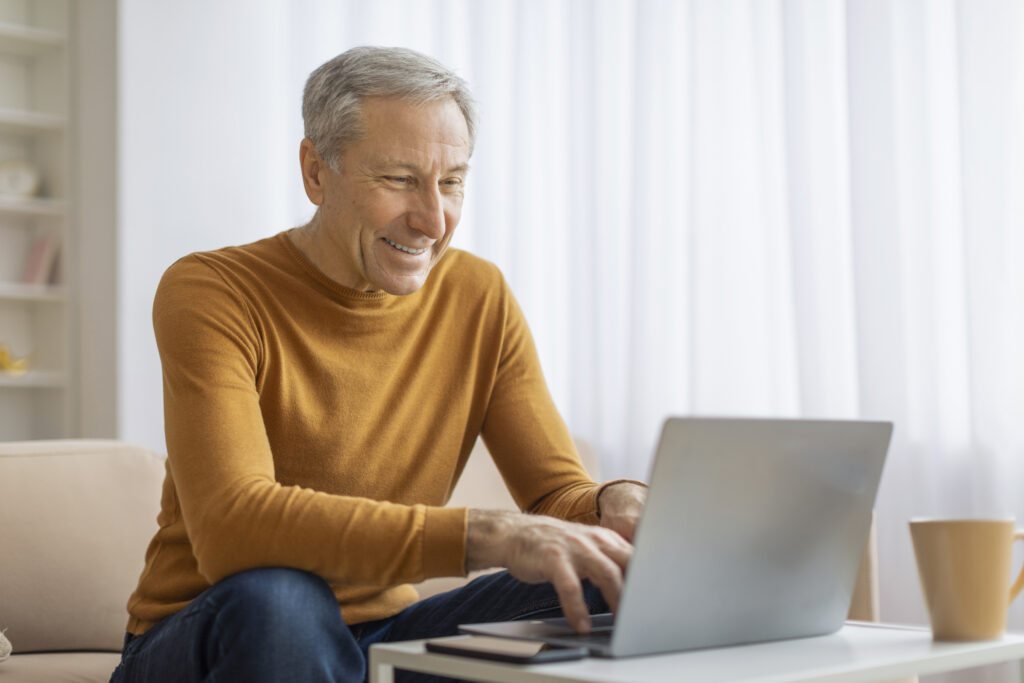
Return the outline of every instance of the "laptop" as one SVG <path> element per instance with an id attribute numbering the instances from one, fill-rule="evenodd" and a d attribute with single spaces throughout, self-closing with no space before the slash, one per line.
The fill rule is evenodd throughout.
<path id="1" fill-rule="evenodd" d="M 544 641 L 553 645 L 586 646 L 593 655 L 623 657 L 821 635 L 834 632 L 842 626 L 848 613 L 892 430 L 890 422 L 670 417 L 664 422 L 652 470 L 646 507 L 638 529 L 617 615 L 595 615 L 591 635 L 577 635 L 563 618 L 460 625 L 463 633 Z"/>

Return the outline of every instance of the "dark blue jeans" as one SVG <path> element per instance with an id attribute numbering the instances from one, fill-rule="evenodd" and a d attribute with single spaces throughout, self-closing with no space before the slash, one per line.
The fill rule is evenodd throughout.
<path id="1" fill-rule="evenodd" d="M 127 636 L 121 663 L 112 675 L 111 683 L 273 682 L 277 683 L 356 682 L 366 680 L 369 647 L 374 643 L 454 635 L 459 624 L 555 616 L 560 615 L 557 598 L 550 584 L 525 585 L 504 572 L 483 576 L 463 587 L 419 601 L 391 618 L 348 626 L 343 622 L 335 597 L 326 582 L 316 575 L 289 568 L 264 568 L 242 572 L 218 582 L 179 611 L 140 636 Z M 598 589 L 584 582 L 585 598 L 592 613 L 608 611 Z M 446 679 L 399 671 L 395 677 L 401 681 L 438 681 Z"/>

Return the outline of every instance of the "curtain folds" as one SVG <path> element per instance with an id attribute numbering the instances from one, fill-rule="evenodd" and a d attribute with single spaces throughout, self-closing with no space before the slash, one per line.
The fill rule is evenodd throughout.
<path id="1" fill-rule="evenodd" d="M 1024 85 L 1024 6 L 1016 0 L 693 0 L 520 0 L 344 3 L 304 0 L 289 5 L 292 90 L 316 64 L 350 46 L 365 43 L 406 45 L 437 56 L 470 79 L 483 113 L 465 215 L 454 242 L 501 265 L 531 322 L 553 393 L 573 431 L 595 445 L 610 476 L 645 477 L 662 416 L 672 413 L 893 419 L 897 431 L 878 504 L 883 617 L 897 622 L 924 620 L 905 520 L 912 515 L 1011 513 L 1024 520 L 1024 499 L 1017 490 L 1024 468 Z M 291 200 L 297 222 L 309 214 L 298 187 Z M 1013 608 L 1011 626 L 1024 629 L 1024 607 Z"/>

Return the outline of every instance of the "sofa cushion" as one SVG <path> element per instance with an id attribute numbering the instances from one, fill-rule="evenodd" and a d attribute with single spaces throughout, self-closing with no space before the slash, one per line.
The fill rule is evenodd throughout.
<path id="1" fill-rule="evenodd" d="M 7 683 L 108 683 L 111 674 L 120 661 L 120 654 L 101 652 L 75 652 L 71 653 L 50 653 L 18 654 L 0 666 L 0 680 Z"/>
<path id="2" fill-rule="evenodd" d="M 126 603 L 142 568 L 146 546 L 155 531 L 165 459 L 149 450 L 115 441 L 91 440 L 56 440 L 0 443 L 0 519 L 4 529 L 3 551 L 0 555 L 0 625 L 14 646 L 15 656 L 3 665 L 4 680 L 21 652 L 65 650 L 121 650 L 127 618 Z"/>

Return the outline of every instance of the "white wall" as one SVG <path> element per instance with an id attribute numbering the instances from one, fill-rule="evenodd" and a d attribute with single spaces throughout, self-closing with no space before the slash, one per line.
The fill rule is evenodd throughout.
<path id="1" fill-rule="evenodd" d="M 118 267 L 118 437 L 163 450 L 162 393 L 160 367 L 152 332 L 151 303 L 162 272 L 179 257 L 194 251 L 248 242 L 289 227 L 286 207 L 290 184 L 299 184 L 297 153 L 301 130 L 285 136 L 274 123 L 282 117 L 281 108 L 298 108 L 295 94 L 278 91 L 286 64 L 283 2 L 230 0 L 159 2 L 155 0 L 122 0 L 119 9 L 119 136 Z"/>

